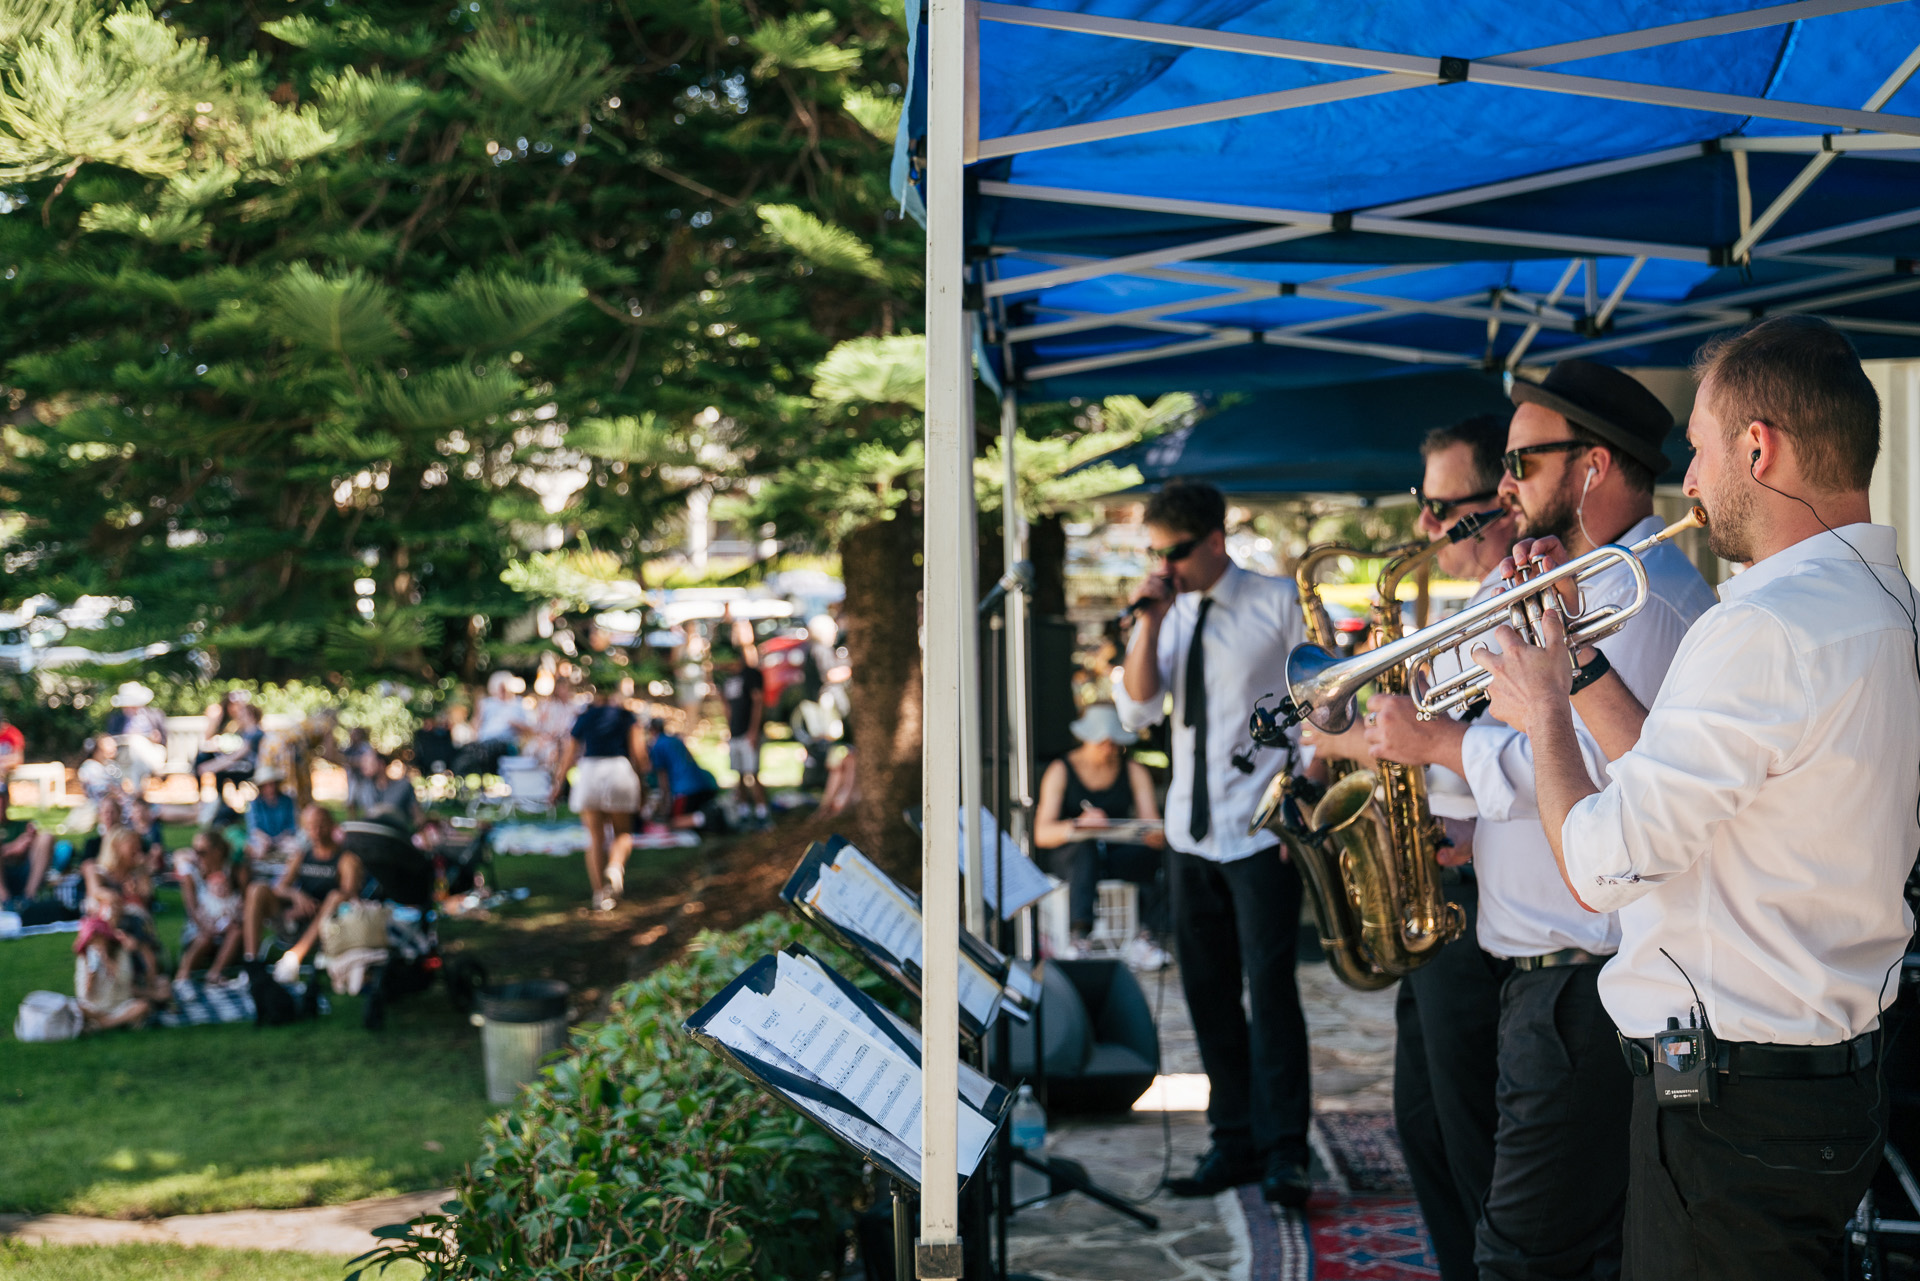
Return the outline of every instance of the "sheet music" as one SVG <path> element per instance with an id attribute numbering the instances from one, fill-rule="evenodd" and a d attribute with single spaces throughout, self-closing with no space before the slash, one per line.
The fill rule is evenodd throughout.
<path id="1" fill-rule="evenodd" d="M 808 959 L 782 952 L 777 955 L 777 983 L 790 983 L 825 1002 L 834 1011 L 877 1038 L 887 1035 L 831 980 L 826 971 Z M 964 1062 L 960 1064 L 959 1087 L 961 1095 L 977 1108 L 984 1110 L 994 1087 L 992 1081 Z M 917 1049 L 923 1044 L 917 1030 L 886 1012 L 896 1028 L 905 1033 Z"/>
<path id="2" fill-rule="evenodd" d="M 1020 911 L 1052 890 L 1053 882 L 1019 847 L 1012 837 L 1000 829 L 992 814 L 983 807 L 979 812 L 982 822 L 983 895 L 986 902 L 1001 914 L 1002 919 L 1010 920 Z M 959 850 L 960 867 L 963 877 L 967 874 L 966 814 L 962 809 L 959 820 L 961 835 Z M 1007 892 L 1003 899 L 1000 889 L 995 850 L 996 839 L 1007 882 Z"/>
<path id="3" fill-rule="evenodd" d="M 899 959 L 924 969 L 923 924 L 920 912 L 887 875 L 850 844 L 839 849 L 833 862 L 822 867 L 812 889 L 805 895 L 806 904 L 831 921 L 871 940 Z M 988 1024 L 1002 985 L 972 958 L 962 951 L 958 971 L 959 1005 L 980 1025 Z"/>
<path id="4" fill-rule="evenodd" d="M 919 1066 L 855 1004 L 827 980 L 831 993 L 808 991 L 804 965 L 783 954 L 778 961 L 773 992 L 763 995 L 742 987 L 706 1025 L 707 1033 L 747 1059 L 763 1062 L 833 1091 L 873 1120 L 889 1141 L 873 1142 L 872 1125 L 829 1105 L 795 1096 L 794 1101 L 823 1121 L 871 1149 L 881 1149 L 903 1169 L 917 1173 L 921 1138 L 922 1076 Z M 995 1126 L 980 1110 L 988 1097 L 976 1088 L 962 1088 L 966 1104 L 959 1111 L 958 1172 L 966 1176 L 976 1167 Z"/>

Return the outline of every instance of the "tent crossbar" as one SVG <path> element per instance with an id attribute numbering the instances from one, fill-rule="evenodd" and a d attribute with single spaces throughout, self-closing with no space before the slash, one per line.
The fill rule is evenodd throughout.
<path id="1" fill-rule="evenodd" d="M 1111 353 L 1099 356 L 1057 362 L 1021 371 L 1020 380 L 1028 383 L 1042 379 L 1098 370 L 1115 366 L 1203 353 L 1253 342 L 1252 332 L 1244 330 L 1219 332 L 1199 340 L 1143 350 Z"/>
<path id="2" fill-rule="evenodd" d="M 1109 326 L 1127 327 L 1133 324 L 1183 312 L 1214 308 L 1270 299 L 1279 292 L 1274 289 L 1244 289 L 1101 315 L 1096 312 L 1076 319 L 1010 327 L 1005 336 L 1012 342 L 1031 342 Z"/>
<path id="3" fill-rule="evenodd" d="M 1872 319 L 1841 316 L 1823 317 L 1835 327 L 1846 330 L 1897 336 L 1920 337 L 1920 324 L 1909 322 L 1885 321 Z"/>
<path id="4" fill-rule="evenodd" d="M 1745 227 L 1728 255 L 1735 262 L 1745 262 L 1753 248 L 1839 155 L 1829 148 L 1815 154 L 1761 215 Z M 1867 100 L 1864 105 L 1867 110 L 1879 110 L 1920 68 L 1920 46 L 1916 46 Z M 1744 160 L 1744 153 L 1736 153 L 1736 158 Z"/>
<path id="5" fill-rule="evenodd" d="M 1152 43 L 1345 67 L 1391 75 L 1332 82 L 1264 95 L 980 140 L 977 153 L 982 158 L 996 158 L 1039 149 L 1229 119 L 1379 93 L 1464 80 L 1496 86 L 1858 130 L 1920 135 L 1920 118 L 1534 69 L 1544 61 L 1575 61 L 1600 54 L 1577 52 L 1583 48 L 1611 52 L 1798 20 L 1778 15 L 1802 8 L 1791 4 L 1742 16 L 1768 18 L 1744 28 L 1687 23 L 1552 47 L 1550 56 L 1536 59 L 1529 50 L 1479 60 L 1449 59 L 998 3 L 980 3 L 977 12 L 981 20 Z M 1832 0 L 1841 8 L 1864 8 L 1893 0 Z"/>
<path id="6" fill-rule="evenodd" d="M 1511 66 L 1536 66 L 1572 62 L 1719 35 L 1732 34 L 1884 5 L 1894 0 L 1807 0 L 1702 19 L 1645 28 L 1612 36 L 1587 39 L 1486 59 L 1490 63 Z"/>
<path id="7" fill-rule="evenodd" d="M 1517 368 L 1522 357 L 1542 328 L 1541 324 L 1537 321 L 1528 325 L 1509 353 L 1505 363 L 1507 369 L 1511 371 Z M 1548 297 L 1547 306 L 1556 306 L 1582 266 L 1582 260 L 1576 258 L 1570 261 Z"/>
<path id="8" fill-rule="evenodd" d="M 978 159 L 993 159 L 1070 146 L 1345 101 L 1419 87 L 1432 83 L 1427 77 L 1383 73 L 1299 88 L 1131 115 L 1111 119 L 980 139 L 977 145 Z"/>
<path id="9" fill-rule="evenodd" d="M 1593 324 L 1596 329 L 1604 328 L 1625 296 L 1627 290 L 1648 261 L 1645 256 L 1634 258 L 1617 282 L 1594 319 Z"/>
<path id="10" fill-rule="evenodd" d="M 1556 250 L 1570 254 L 1633 258 L 1641 255 L 1656 259 L 1710 264 L 1713 254 L 1705 247 L 1612 239 L 1394 218 L 1356 212 L 1350 223 L 1354 231 L 1516 248 Z M 1025 185 L 983 180 L 978 187 L 983 195 L 1110 208 L 1240 220 L 1248 207 Z M 1310 234 L 1333 230 L 1333 214 L 1300 211 L 1266 211 L 1259 219 L 1312 227 Z"/>
<path id="11" fill-rule="evenodd" d="M 1637 332 L 1544 351 L 1534 365 L 1550 365 L 1564 359 L 1593 355 L 1617 349 L 1705 333 L 1743 323 L 1749 318 L 1744 311 L 1729 311 L 1713 317 L 1661 330 Z"/>
<path id="12" fill-rule="evenodd" d="M 1906 135 L 1879 133 L 1822 133 L 1809 135 L 1782 135 L 1749 137 L 1734 135 L 1718 139 L 1718 149 L 1730 152 L 1803 153 L 1814 152 L 1905 152 L 1915 149 L 1916 143 Z"/>
<path id="13" fill-rule="evenodd" d="M 1766 301 L 1814 289 L 1834 288 L 1884 276 L 1887 270 L 1877 266 L 1836 272 L 1828 276 L 1762 286 L 1691 302 L 1653 305 L 1623 302 L 1619 310 L 1624 324 L 1630 315 L 1633 324 L 1662 324 L 1671 319 Z"/>
<path id="14" fill-rule="evenodd" d="M 1684 144 L 1636 156 L 1548 171 L 1522 177 L 1374 207 L 1364 211 L 1368 215 L 1382 217 L 1416 217 L 1426 213 L 1574 184 L 1696 158 L 1703 154 L 1699 144 Z"/>
<path id="15" fill-rule="evenodd" d="M 1319 234 L 1321 227 L 1281 226 L 1171 246 L 1110 259 L 1096 259 L 1076 266 L 989 281 L 985 287 L 985 297 L 993 298 L 1032 293 L 1070 283 L 1118 274 L 1128 274 L 1140 268 L 1158 266 L 1165 263 L 1207 258 Z"/>
<path id="16" fill-rule="evenodd" d="M 1394 345 L 1322 338 L 1291 329 L 1253 330 L 1234 327 L 1211 327 L 1188 322 L 1147 321 L 1140 327 L 1196 335 L 1194 341 L 1120 351 L 1040 365 L 1020 372 L 1022 382 L 1201 353 L 1225 347 L 1256 343 L 1370 357 L 1409 364 L 1479 367 L 1479 356 Z"/>
<path id="17" fill-rule="evenodd" d="M 1755 258 L 1773 258 L 1806 249 L 1906 227 L 1920 222 L 1920 209 L 1911 209 L 1823 229 L 1756 245 L 1752 252 Z"/>

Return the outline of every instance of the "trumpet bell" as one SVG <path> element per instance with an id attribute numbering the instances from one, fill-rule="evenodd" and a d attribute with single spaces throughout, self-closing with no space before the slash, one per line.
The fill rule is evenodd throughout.
<path id="1" fill-rule="evenodd" d="M 1355 710 L 1354 695 L 1370 674 L 1358 681 L 1342 681 L 1342 677 L 1365 662 L 1357 659 L 1343 660 L 1323 647 L 1303 643 L 1292 650 L 1287 661 L 1286 679 L 1290 694 L 1296 705 L 1306 709 L 1306 719 L 1317 728 L 1329 733 L 1340 733 L 1352 726 Z"/>

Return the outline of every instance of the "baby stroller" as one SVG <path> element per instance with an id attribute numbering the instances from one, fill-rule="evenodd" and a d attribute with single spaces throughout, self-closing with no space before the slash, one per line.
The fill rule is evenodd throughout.
<path id="1" fill-rule="evenodd" d="M 344 821 L 338 827 L 342 847 L 359 858 L 367 874 L 363 898 L 385 904 L 391 910 L 387 930 L 387 961 L 368 970 L 363 983 L 362 1025 L 373 1031 L 384 1025 L 387 1001 L 429 988 L 443 966 L 436 930 L 436 868 L 433 856 L 415 847 L 404 820 L 392 815 L 376 815 L 364 820 Z"/>

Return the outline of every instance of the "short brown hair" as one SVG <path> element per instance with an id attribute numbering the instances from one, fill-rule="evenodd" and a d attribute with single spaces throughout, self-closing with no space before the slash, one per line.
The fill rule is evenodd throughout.
<path id="1" fill-rule="evenodd" d="M 1207 483 L 1172 480 L 1150 499 L 1144 512 L 1144 522 L 1189 537 L 1201 538 L 1216 530 L 1225 530 L 1226 504 L 1221 491 Z"/>
<path id="2" fill-rule="evenodd" d="M 1806 482 L 1823 491 L 1860 491 L 1868 488 L 1879 449 L 1880 402 L 1848 337 L 1822 319 L 1805 315 L 1786 315 L 1765 319 L 1735 334 L 1720 337 L 1704 346 L 1695 357 L 1692 370 L 1703 388 L 1711 380 L 1711 408 L 1729 438 L 1756 420 L 1781 432 L 1791 441 Z"/>
<path id="3" fill-rule="evenodd" d="M 1486 490 L 1496 489 L 1502 478 L 1510 415 L 1484 414 L 1471 417 L 1454 424 L 1435 428 L 1428 432 L 1420 445 L 1422 459 L 1458 445 L 1467 445 L 1471 453 L 1475 485 Z"/>

